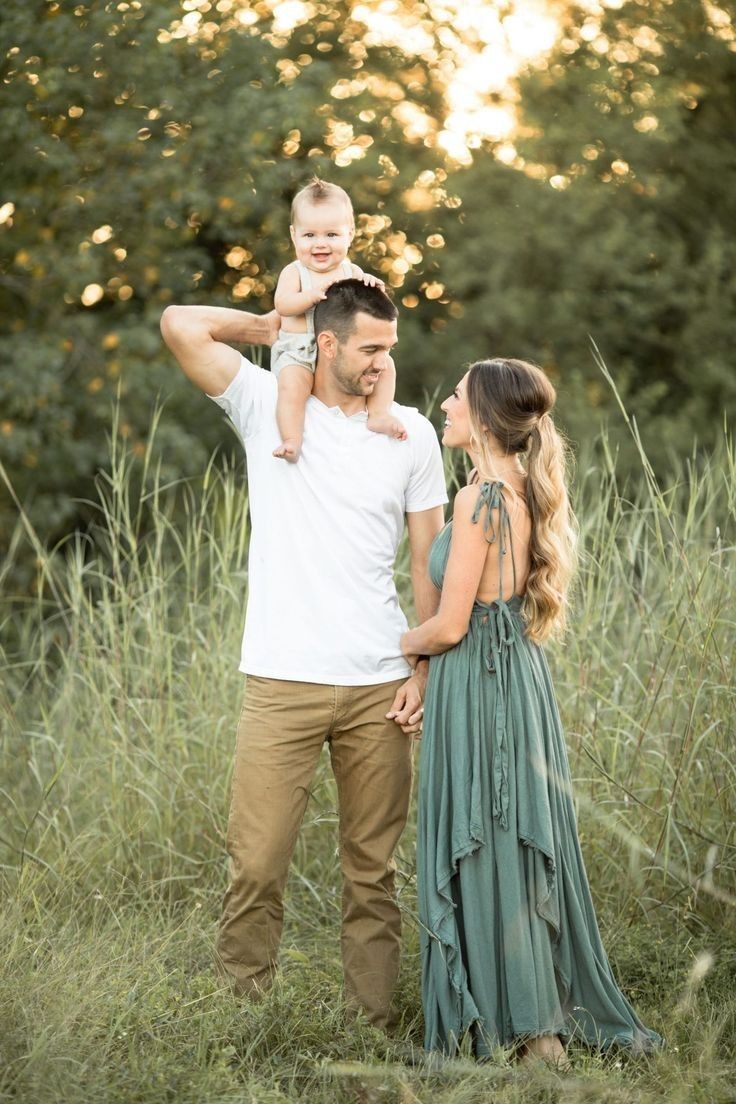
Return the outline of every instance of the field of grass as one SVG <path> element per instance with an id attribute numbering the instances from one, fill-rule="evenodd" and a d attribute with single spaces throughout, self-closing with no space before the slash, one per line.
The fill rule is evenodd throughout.
<path id="1" fill-rule="evenodd" d="M 627 483 L 617 478 L 611 440 L 578 467 L 575 500 L 581 522 L 583 555 L 572 630 L 565 646 L 549 649 L 571 756 L 583 848 L 605 942 L 620 981 L 645 1021 L 667 1037 L 667 1050 L 650 1060 L 575 1052 L 571 1075 L 518 1067 L 502 1052 L 493 1063 L 404 1064 L 400 1043 L 421 1042 L 412 822 L 399 857 L 405 942 L 399 999 L 404 1021 L 398 1042 L 342 1017 L 338 949 L 339 895 L 334 788 L 325 762 L 316 780 L 290 878 L 281 978 L 260 1005 L 242 1005 L 218 984 L 212 969 L 213 938 L 226 876 L 224 837 L 234 732 L 243 685 L 236 668 L 246 591 L 247 499 L 241 472 L 209 470 L 195 486 L 161 487 L 152 444 L 142 472 L 133 468 L 114 432 L 109 472 L 100 478 L 96 527 L 57 550 L 43 550 L 20 517 L 12 556 L 37 556 L 39 593 L 23 601 L 2 589 L 0 858 L 1 862 L 0 1101 L 162 1104 L 272 1104 L 300 1100 L 452 1104 L 553 1102 L 736 1101 L 736 673 L 736 562 L 736 465 L 726 443 L 717 457 L 691 457 L 659 485 L 646 465 Z M 406 550 L 397 564 L 400 590 L 408 593 Z"/>

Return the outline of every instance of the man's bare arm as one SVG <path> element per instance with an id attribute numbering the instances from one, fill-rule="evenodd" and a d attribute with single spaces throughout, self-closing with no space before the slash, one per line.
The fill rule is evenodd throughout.
<path id="1" fill-rule="evenodd" d="M 411 560 L 410 569 L 415 608 L 420 623 L 433 616 L 438 610 L 440 594 L 429 579 L 428 564 L 429 552 L 434 538 L 443 526 L 444 518 L 443 508 L 439 506 L 427 510 L 406 514 Z M 393 718 L 406 734 L 414 735 L 421 731 L 423 710 L 422 705 L 427 678 L 428 664 L 426 660 L 420 660 L 412 676 L 398 691 L 387 716 Z"/>
<path id="2" fill-rule="evenodd" d="M 436 536 L 441 530 L 444 523 L 444 514 L 442 505 L 427 510 L 406 514 L 410 553 L 410 569 L 413 593 L 417 619 L 420 624 L 434 615 L 437 611 L 439 605 L 440 593 L 430 580 L 428 567 L 429 551 Z"/>
<path id="3" fill-rule="evenodd" d="M 161 319 L 161 329 L 164 340 L 176 358 L 187 377 L 206 394 L 215 396 L 223 393 L 238 372 L 241 354 L 229 344 L 273 344 L 278 334 L 279 316 L 274 312 L 260 316 L 236 309 L 215 307 L 174 305 L 166 308 Z"/>

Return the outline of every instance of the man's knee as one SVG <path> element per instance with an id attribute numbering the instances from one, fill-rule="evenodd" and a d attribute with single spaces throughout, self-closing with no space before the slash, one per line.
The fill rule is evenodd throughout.
<path id="1" fill-rule="evenodd" d="M 230 875 L 231 889 L 240 895 L 245 893 L 263 899 L 278 897 L 282 893 L 288 871 L 289 857 L 278 850 L 265 847 L 251 848 L 235 847 L 230 850 Z"/>

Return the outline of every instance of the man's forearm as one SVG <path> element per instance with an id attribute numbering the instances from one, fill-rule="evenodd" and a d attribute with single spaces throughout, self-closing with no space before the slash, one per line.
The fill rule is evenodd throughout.
<path id="1" fill-rule="evenodd" d="M 421 624 L 435 615 L 439 607 L 440 594 L 429 577 L 427 565 L 412 565 L 411 572 L 412 587 L 417 623 Z"/>
<path id="2" fill-rule="evenodd" d="M 231 308 L 186 305 L 168 307 L 164 315 L 164 324 L 183 331 L 204 333 L 213 340 L 227 344 L 235 343 L 272 345 L 274 338 L 274 328 L 271 315 L 256 315 L 249 312 Z"/>
<path id="3" fill-rule="evenodd" d="M 429 578 L 427 564 L 419 565 L 413 564 L 411 570 L 412 588 L 417 619 L 418 624 L 423 624 L 435 615 L 439 607 L 440 594 Z M 421 657 L 415 669 L 415 673 L 425 684 L 428 672 L 428 659 Z"/>
<path id="4" fill-rule="evenodd" d="M 162 336 L 187 377 L 206 394 L 213 396 L 223 394 L 237 373 L 241 358 L 234 346 L 238 344 L 272 344 L 278 333 L 279 318 L 275 311 L 262 316 L 245 311 L 228 308 L 203 306 L 173 305 L 166 308 L 161 319 Z"/>

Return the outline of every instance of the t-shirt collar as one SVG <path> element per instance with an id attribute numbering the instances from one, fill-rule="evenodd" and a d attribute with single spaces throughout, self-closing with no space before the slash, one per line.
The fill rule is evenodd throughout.
<path id="1" fill-rule="evenodd" d="M 339 405 L 328 406 L 315 396 L 311 395 L 309 399 L 311 403 L 316 404 L 325 412 L 335 418 L 341 418 L 347 421 L 367 421 L 368 416 L 367 409 L 359 411 L 352 415 L 346 415 Z"/>

